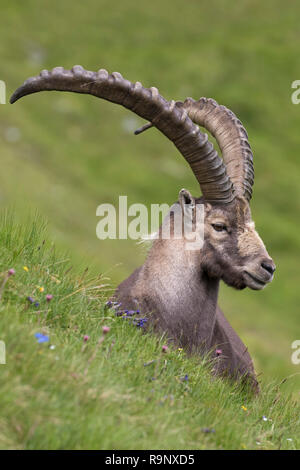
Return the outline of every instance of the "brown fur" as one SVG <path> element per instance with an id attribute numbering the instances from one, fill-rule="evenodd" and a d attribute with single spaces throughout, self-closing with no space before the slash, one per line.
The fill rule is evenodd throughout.
<path id="1" fill-rule="evenodd" d="M 186 238 L 165 240 L 160 238 L 155 240 L 144 264 L 119 286 L 115 294 L 124 309 L 139 309 L 143 315 L 147 316 L 154 330 L 165 333 L 170 341 L 192 353 L 204 353 L 221 349 L 222 353 L 216 360 L 216 372 L 229 375 L 236 379 L 246 376 L 257 391 L 258 386 L 251 358 L 246 347 L 228 323 L 217 304 L 219 285 L 220 280 L 233 287 L 240 289 L 247 287 L 254 289 L 262 289 L 274 276 L 262 266 L 263 261 L 275 269 L 274 263 L 270 258 L 261 240 L 253 227 L 249 205 L 245 200 L 236 198 L 230 205 L 215 205 L 205 204 L 204 246 L 199 250 L 193 251 L 186 250 Z M 212 226 L 218 223 L 226 224 L 226 230 L 219 232 Z M 204 204 L 203 199 L 195 200 L 189 195 L 189 203 Z M 180 202 L 182 203 L 182 193 L 180 193 Z"/>
<path id="2" fill-rule="evenodd" d="M 69 71 L 57 66 L 51 71 L 43 70 L 39 76 L 28 79 L 12 96 L 9 102 L 13 103 L 23 96 L 45 90 L 72 91 L 78 93 L 87 93 L 120 104 L 146 119 L 174 143 L 191 167 L 201 187 L 202 192 L 208 201 L 221 201 L 225 204 L 205 204 L 204 246 L 194 251 L 188 251 L 186 238 L 165 240 L 161 238 L 155 241 L 144 264 L 119 286 L 116 293 L 124 309 L 134 309 L 138 305 L 143 314 L 148 314 L 154 327 L 166 333 L 168 337 L 191 352 L 202 352 L 221 346 L 223 352 L 218 361 L 217 372 L 227 373 L 236 378 L 246 373 L 256 387 L 256 382 L 251 359 L 241 341 L 229 325 L 217 305 L 218 290 L 220 279 L 235 288 L 241 289 L 247 286 L 253 289 L 260 289 L 272 280 L 275 267 L 252 224 L 250 209 L 245 197 L 251 199 L 253 179 L 252 153 L 245 129 L 233 113 L 223 106 L 219 106 L 214 100 L 203 98 L 196 102 L 189 97 L 184 103 L 165 100 L 155 88 L 145 89 L 139 82 L 131 83 L 116 72 L 110 75 L 104 69 L 94 72 L 85 70 L 80 66 L 75 66 Z M 189 206 L 188 214 L 196 225 L 194 198 L 184 189 L 179 197 L 182 210 L 186 211 L 185 204 Z M 222 152 L 223 162 L 219 157 L 206 135 L 201 132 L 198 126 L 205 126 L 216 139 Z M 225 226 L 226 230 L 217 231 L 217 226 Z M 196 204 L 204 204 L 204 200 L 197 200 Z"/>

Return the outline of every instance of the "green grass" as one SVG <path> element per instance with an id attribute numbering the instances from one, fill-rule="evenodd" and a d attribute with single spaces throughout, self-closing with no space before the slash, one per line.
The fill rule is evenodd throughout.
<path id="1" fill-rule="evenodd" d="M 298 40 L 300 5 L 294 2 L 283 4 L 278 0 L 269 3 L 256 0 L 235 1 L 231 0 L 189 1 L 174 0 L 143 2 L 115 0 L 114 6 L 107 0 L 88 0 L 84 2 L 45 0 L 39 8 L 35 0 L 23 2 L 2 1 L 0 37 L 1 80 L 6 82 L 8 95 L 28 77 L 39 73 L 41 69 L 62 65 L 68 69 L 78 63 L 91 70 L 106 68 L 111 72 L 116 70 L 132 81 L 140 80 L 145 86 L 156 86 L 167 99 L 205 96 L 214 98 L 234 111 L 246 127 L 254 153 L 255 183 L 251 206 L 256 226 L 277 266 L 275 280 L 262 292 L 244 291 L 239 293 L 222 285 L 220 304 L 227 317 L 249 348 L 263 383 L 280 382 L 287 376 L 292 376 L 281 390 L 288 395 L 291 391 L 299 401 L 300 383 L 300 367 L 291 363 L 291 343 L 300 337 L 299 323 L 300 281 L 299 260 L 300 238 L 298 217 L 300 196 L 299 173 L 299 129 L 300 107 L 291 103 L 291 83 L 300 77 Z M 127 127 L 139 127 L 142 121 L 123 109 L 92 97 L 52 92 L 30 96 L 12 106 L 0 104 L 0 136 L 1 158 L 0 187 L 0 210 L 12 206 L 18 224 L 26 224 L 26 214 L 37 209 L 48 222 L 48 236 L 61 251 L 66 252 L 72 266 L 89 266 L 89 277 L 108 276 L 113 288 L 142 263 L 145 255 L 132 240 L 115 240 L 99 241 L 96 237 L 96 208 L 101 202 L 117 204 L 119 195 L 128 195 L 128 203 L 174 203 L 182 186 L 191 190 L 195 196 L 199 195 L 199 188 L 187 166 L 172 144 L 153 129 L 135 138 Z"/>
<path id="2" fill-rule="evenodd" d="M 43 224 L 35 218 L 22 225 L 16 225 L 12 218 L 6 215 L 0 221 L 0 284 L 12 266 L 17 272 L 7 280 L 0 303 L 0 324 L 1 338 L 6 344 L 7 365 L 1 365 L 1 382 L 0 399 L 2 407 L 0 422 L 0 448 L 5 449 L 250 449 L 299 449 L 299 404 L 281 390 L 287 385 L 279 383 L 263 387 L 261 395 L 257 398 L 235 385 L 212 377 L 209 364 L 198 357 L 187 358 L 182 351 L 170 348 L 166 353 L 162 351 L 163 339 L 142 331 L 125 320 L 115 316 L 113 310 L 104 307 L 109 288 L 104 277 L 90 278 L 87 271 L 70 272 L 67 260 L 55 253 L 54 245 L 48 242 Z M 49 336 L 49 341 L 39 345 L 35 336 L 38 332 Z M 40 304 L 37 308 L 28 301 L 28 295 Z M 110 326 L 110 331 L 104 336 L 102 332 L 102 326 Z M 45 295 L 53 294 L 53 299 L 47 303 Z M 215 432 L 204 432 L 205 427 Z M 182 379 L 188 374 L 188 382 Z M 85 343 L 84 335 L 90 336 Z"/>
<path id="3" fill-rule="evenodd" d="M 114 2 L 114 9 L 107 0 L 87 0 L 83 2 L 45 0 L 42 8 L 37 8 L 35 0 L 17 3 L 4 2 L 1 8 L 0 55 L 2 66 L 0 79 L 6 81 L 8 95 L 29 76 L 35 75 L 42 69 L 62 65 L 69 68 L 78 63 L 93 71 L 103 66 L 110 71 L 117 70 L 133 81 L 139 80 L 146 86 L 156 86 L 169 99 L 183 99 L 187 96 L 210 96 L 233 109 L 246 126 L 253 149 L 256 173 L 252 209 L 257 228 L 277 266 L 274 283 L 262 292 L 237 292 L 222 286 L 220 304 L 234 327 L 249 347 L 258 370 L 267 381 L 280 380 L 285 376 L 299 372 L 299 367 L 291 363 L 291 344 L 299 335 L 299 281 L 298 256 L 300 245 L 298 221 L 300 193 L 299 178 L 299 107 L 291 103 L 291 82 L 299 77 L 298 30 L 299 5 L 274 1 L 271 9 L 267 3 L 256 0 L 241 2 L 191 0 L 184 4 L 178 0 L 142 3 L 131 0 Z M 99 241 L 96 237 L 96 206 L 105 202 L 117 205 L 119 195 L 128 195 L 128 203 L 174 203 L 182 186 L 190 189 L 194 195 L 199 195 L 199 189 L 189 169 L 171 143 L 153 129 L 136 138 L 124 126 L 139 127 L 141 121 L 124 109 L 91 97 L 53 92 L 30 96 L 14 105 L 0 105 L 0 143 L 1 149 L 0 208 L 14 207 L 17 219 L 22 222 L 29 209 L 38 209 L 49 222 L 49 233 L 58 247 L 67 250 L 73 264 L 85 263 L 93 273 L 108 273 L 114 287 L 144 261 L 144 254 L 131 239 Z M 296 375 L 289 386 L 299 395 L 300 375 Z"/>

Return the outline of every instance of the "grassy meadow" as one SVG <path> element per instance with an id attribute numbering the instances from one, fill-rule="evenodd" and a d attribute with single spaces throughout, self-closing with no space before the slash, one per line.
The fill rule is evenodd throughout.
<path id="1" fill-rule="evenodd" d="M 287 383 L 274 381 L 266 386 L 259 397 L 254 397 L 251 393 L 212 375 L 213 364 L 202 359 L 186 357 L 184 351 L 170 347 L 165 351 L 164 337 L 158 338 L 150 332 L 146 334 L 128 318 L 116 316 L 113 308 L 108 308 L 105 301 L 109 292 L 109 286 L 104 276 L 93 276 L 86 270 L 71 270 L 68 262 L 48 239 L 44 224 L 37 218 L 18 226 L 10 214 L 5 214 L 0 221 L 0 252 L 1 288 L 0 319 L 1 337 L 6 344 L 7 365 L 1 365 L 1 379 L 0 400 L 2 405 L 0 421 L 0 449 L 279 449 L 298 449 L 300 444 L 299 405 L 285 388 Z M 7 276 L 6 266 L 14 266 L 14 274 Z"/>
<path id="2" fill-rule="evenodd" d="M 246 290 L 239 292 L 222 285 L 220 304 L 230 322 L 248 346 L 263 386 L 262 397 L 254 401 L 226 384 L 209 382 L 206 367 L 171 351 L 165 373 L 154 388 L 144 363 L 156 359 L 161 365 L 161 346 L 157 340 L 114 318 L 103 306 L 108 292 L 143 262 L 145 254 L 132 239 L 99 241 L 96 237 L 96 207 L 103 202 L 117 205 L 119 195 L 128 195 L 128 203 L 173 203 L 183 186 L 199 196 L 199 187 L 187 165 L 170 142 L 153 129 L 136 138 L 132 132 L 144 122 L 128 111 L 90 96 L 54 93 L 34 94 L 13 105 L 0 105 L 0 143 L 1 149 L 0 210 L 3 215 L 8 208 L 14 222 L 3 218 L 0 227 L 1 238 L 0 283 L 9 268 L 16 268 L 16 275 L 9 279 L 0 304 L 0 339 L 7 342 L 8 364 L 0 367 L 4 385 L 0 395 L 6 411 L 0 417 L 0 446 L 6 448 L 256 448 L 299 448 L 299 407 L 289 397 L 300 402 L 300 366 L 291 364 L 292 342 L 300 338 L 299 317 L 300 291 L 299 261 L 300 241 L 299 222 L 300 196 L 299 173 L 299 137 L 300 107 L 291 103 L 291 83 L 300 77 L 298 50 L 300 4 L 292 2 L 227 1 L 223 0 L 146 2 L 94 0 L 82 2 L 49 0 L 18 2 L 4 0 L 1 4 L 0 52 L 0 79 L 6 82 L 7 98 L 27 78 L 58 65 L 70 68 L 77 63 L 92 71 L 101 68 L 121 72 L 124 77 L 158 89 L 168 99 L 211 97 L 233 110 L 245 125 L 254 152 L 255 184 L 251 206 L 256 226 L 277 266 L 274 282 L 262 292 Z M 24 299 L 34 293 L 38 284 L 55 296 L 42 315 L 30 310 Z M 41 328 L 49 335 L 57 348 L 51 351 L 46 344 L 37 345 L 34 335 Z M 111 333 L 98 348 L 97 343 L 103 324 L 111 327 Z M 97 285 L 100 278 L 102 287 L 91 300 L 84 287 Z M 47 222 L 47 232 L 39 237 L 40 217 Z M 179 379 L 187 373 L 192 376 L 186 385 Z M 50 273 L 63 282 L 52 285 Z M 95 348 L 96 358 L 84 373 Z M 87 345 L 81 342 L 85 333 L 91 337 Z M 201 428 L 214 428 L 216 432 L 204 433 Z M 88 276 L 80 277 L 88 265 Z M 274 421 L 262 421 L 263 414 Z M 47 243 L 38 250 L 44 237 Z M 55 256 L 55 250 L 66 255 Z"/>

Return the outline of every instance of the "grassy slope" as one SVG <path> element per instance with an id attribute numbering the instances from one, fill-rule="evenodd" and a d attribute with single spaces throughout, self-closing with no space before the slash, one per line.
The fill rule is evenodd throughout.
<path id="1" fill-rule="evenodd" d="M 156 85 L 167 98 L 182 99 L 188 96 L 211 96 L 233 109 L 245 124 L 254 150 L 256 178 L 252 209 L 257 226 L 278 266 L 275 281 L 263 292 L 239 292 L 223 287 L 220 302 L 229 319 L 248 346 L 265 381 L 280 380 L 288 374 L 297 374 L 290 380 L 288 388 L 299 394 L 299 366 L 291 365 L 291 342 L 299 337 L 299 280 L 298 257 L 300 241 L 298 221 L 300 195 L 298 153 L 299 107 L 291 104 L 291 82 L 299 77 L 298 38 L 300 6 L 295 3 L 282 6 L 282 2 L 275 0 L 271 5 L 255 0 L 242 2 L 206 1 L 191 0 L 183 5 L 179 0 L 160 2 L 154 0 L 146 5 L 132 0 L 114 2 L 114 9 L 107 0 L 87 0 L 83 2 L 45 0 L 42 7 L 33 0 L 25 2 L 3 2 L 1 8 L 0 50 L 1 66 L 0 79 L 5 80 L 9 94 L 27 77 L 57 65 L 71 66 L 77 63 L 91 69 L 106 67 L 109 71 L 118 70 L 131 80 L 139 80 L 147 86 Z M 97 205 L 104 202 L 117 203 L 119 194 L 128 194 L 129 202 L 172 203 L 181 187 L 187 187 L 198 195 L 197 185 L 185 164 L 169 142 L 153 130 L 135 139 L 125 128 L 138 126 L 140 121 L 124 110 L 91 97 L 54 93 L 32 96 L 14 106 L 0 106 L 0 143 L 1 149 L 0 208 L 14 205 L 17 218 L 22 221 L 29 207 L 38 209 L 49 221 L 49 231 L 57 246 L 68 250 L 73 263 L 87 263 L 93 272 L 108 272 L 115 285 L 142 262 L 144 256 L 132 241 L 115 241 L 99 242 L 95 235 Z M 20 137 L 14 133 L 13 127 L 20 131 Z"/>
<path id="2" fill-rule="evenodd" d="M 90 279 L 88 273 L 71 273 L 65 260 L 57 255 L 47 240 L 44 244 L 45 234 L 39 222 L 31 221 L 21 227 L 14 224 L 9 216 L 0 221 L 0 284 L 10 267 L 14 267 L 17 273 L 7 281 L 0 303 L 0 330 L 7 347 L 7 365 L 0 365 L 2 383 L 0 393 L 1 408 L 0 429 L 0 448 L 37 449 L 185 449 L 249 449 L 254 448 L 275 449 L 279 448 L 292 449 L 299 448 L 299 405 L 282 392 L 283 384 L 264 387 L 261 397 L 256 398 L 221 380 L 212 379 L 208 365 L 196 358 L 187 359 L 182 351 L 174 350 L 162 353 L 163 341 L 149 334 L 142 334 L 141 330 L 104 308 L 106 290 L 104 278 Z M 38 344 L 34 334 L 38 332 L 48 335 L 50 342 Z M 29 304 L 27 295 L 39 302 L 39 307 Z M 103 337 L 102 330 L 103 325 L 111 327 L 109 333 Z M 54 297 L 48 304 L 45 299 L 46 292 Z M 204 428 L 214 429 L 215 432 L 205 433 Z M 84 343 L 83 335 L 89 335 L 90 339 Z M 37 286 L 46 288 L 42 294 Z M 187 374 L 188 381 L 181 380 Z"/>

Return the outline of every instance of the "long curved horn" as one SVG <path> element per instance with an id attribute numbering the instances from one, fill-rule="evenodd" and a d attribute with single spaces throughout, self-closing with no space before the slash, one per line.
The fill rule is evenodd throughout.
<path id="1" fill-rule="evenodd" d="M 252 188 L 254 179 L 253 156 L 249 142 L 247 133 L 240 120 L 236 117 L 234 113 L 225 107 L 220 105 L 212 99 L 202 98 L 196 101 L 191 98 L 187 98 L 184 102 L 176 102 L 177 106 L 187 110 L 189 116 L 193 122 L 206 128 L 216 139 L 221 150 L 223 159 L 225 163 L 227 174 L 232 182 L 236 194 L 245 197 L 249 202 L 252 195 Z"/>
<path id="2" fill-rule="evenodd" d="M 138 82 L 134 84 L 122 77 L 119 73 L 115 72 L 109 75 L 107 71 L 102 69 L 97 72 L 86 71 L 80 66 L 74 66 L 71 71 L 57 66 L 51 71 L 43 70 L 39 76 L 26 80 L 22 86 L 15 91 L 10 100 L 11 104 L 23 96 L 37 92 L 49 90 L 67 91 L 90 94 L 121 105 L 131 110 L 143 118 L 148 120 L 173 142 L 189 164 L 201 187 L 205 200 L 212 202 L 230 203 L 234 197 L 232 183 L 227 175 L 224 163 L 208 140 L 207 135 L 202 133 L 189 117 L 187 111 L 176 106 L 174 101 L 167 102 L 159 93 L 157 89 L 153 87 L 149 89 L 145 88 Z"/>

